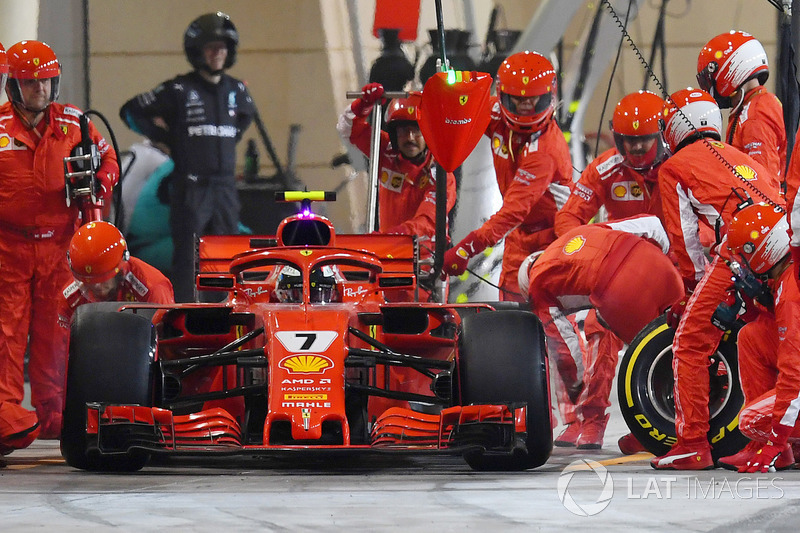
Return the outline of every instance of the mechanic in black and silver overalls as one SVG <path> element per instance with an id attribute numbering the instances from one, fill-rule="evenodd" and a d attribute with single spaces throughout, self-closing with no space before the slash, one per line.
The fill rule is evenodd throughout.
<path id="1" fill-rule="evenodd" d="M 228 16 L 220 12 L 201 15 L 190 24 L 184 35 L 184 47 L 187 58 L 195 70 L 162 83 L 151 91 L 137 95 L 122 106 L 119 116 L 131 129 L 147 137 L 174 160 L 175 169 L 159 192 L 163 202 L 168 194 L 170 209 L 170 225 L 174 248 L 171 277 L 177 302 L 194 301 L 194 235 L 238 234 L 240 205 L 235 182 L 235 146 L 250 123 L 255 112 L 253 103 L 244 83 L 223 72 L 235 63 L 238 43 L 238 32 Z"/>

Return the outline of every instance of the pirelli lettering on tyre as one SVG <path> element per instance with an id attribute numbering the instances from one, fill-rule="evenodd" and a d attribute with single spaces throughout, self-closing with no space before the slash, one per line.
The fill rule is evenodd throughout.
<path id="1" fill-rule="evenodd" d="M 653 426 L 645 416 L 641 414 L 638 414 L 634 417 L 641 427 L 645 429 L 650 429 L 648 435 L 655 440 L 666 444 L 670 446 L 676 443 L 677 439 L 662 432 Z"/>

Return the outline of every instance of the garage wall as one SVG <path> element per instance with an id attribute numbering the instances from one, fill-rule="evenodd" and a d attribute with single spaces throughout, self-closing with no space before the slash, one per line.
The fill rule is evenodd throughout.
<path id="1" fill-rule="evenodd" d="M 343 92 L 361 87 L 353 59 L 350 7 L 355 7 L 363 45 L 366 71 L 380 52 L 381 42 L 371 35 L 375 0 L 230 0 L 226 2 L 203 0 L 165 1 L 161 0 L 88 0 L 90 43 L 91 106 L 108 116 L 122 149 L 139 140 L 117 117 L 119 107 L 134 94 L 150 89 L 163 80 L 190 69 L 182 50 L 182 34 L 193 17 L 221 8 L 231 16 L 241 36 L 238 62 L 230 73 L 247 81 L 280 159 L 285 165 L 290 124 L 301 124 L 297 150 L 297 173 L 304 184 L 313 189 L 334 189 L 350 176 L 351 167 L 330 168 L 331 159 L 345 150 L 334 129 L 338 113 L 347 103 Z M 765 0 L 671 0 L 669 5 L 666 31 L 668 86 L 670 92 L 694 83 L 694 72 L 698 49 L 712 36 L 733 28 L 750 31 L 763 42 L 774 66 L 775 62 L 777 11 Z M 493 5 L 502 7 L 497 27 L 523 30 L 543 1 L 531 0 L 443 0 L 444 20 L 448 27 L 474 30 L 472 56 L 478 58 Z M 81 69 L 82 23 L 82 0 L 41 0 L 39 38 L 52 43 L 70 71 Z M 641 87 L 645 72 L 627 43 L 623 43 L 619 65 L 612 81 L 605 114 L 600 118 L 611 69 L 608 65 L 586 116 L 585 125 L 590 134 L 609 118 L 614 105 L 623 95 Z M 363 181 L 357 179 L 340 194 L 340 201 L 327 207 L 327 212 L 343 232 L 356 227 L 365 209 L 361 194 L 346 194 L 351 188 L 363 193 Z M 661 2 L 643 0 L 639 17 L 630 24 L 629 33 L 647 59 Z M 421 62 L 430 52 L 427 30 L 436 27 L 434 0 L 422 0 L 418 42 L 404 45 L 408 56 Z M 563 56 L 566 63 L 597 8 L 597 1 L 585 1 L 564 36 Z M 81 75 L 65 86 L 65 100 L 82 104 Z M 261 152 L 262 176 L 275 173 L 263 148 Z M 619 0 L 613 2 L 623 17 L 627 2 Z M 256 128 L 251 127 L 244 139 L 257 138 Z M 240 167 L 245 143 L 240 144 Z M 660 57 L 654 71 L 660 76 Z"/>

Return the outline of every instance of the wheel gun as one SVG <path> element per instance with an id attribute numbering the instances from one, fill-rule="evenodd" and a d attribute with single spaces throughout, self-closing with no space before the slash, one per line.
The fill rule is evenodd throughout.
<path id="1" fill-rule="evenodd" d="M 103 200 L 96 195 L 100 190 L 100 184 L 96 175 L 101 163 L 101 156 L 89 133 L 88 118 L 84 113 L 80 118 L 81 141 L 72 151 L 70 156 L 64 158 L 65 187 L 67 206 L 71 206 L 73 202 L 77 205 L 81 213 L 83 223 L 102 220 Z"/>

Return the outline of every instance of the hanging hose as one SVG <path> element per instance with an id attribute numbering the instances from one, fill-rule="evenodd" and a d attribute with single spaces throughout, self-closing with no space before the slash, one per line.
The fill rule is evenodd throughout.
<path id="1" fill-rule="evenodd" d="M 116 159 L 120 169 L 120 173 L 117 185 L 114 188 L 112 194 L 112 200 L 115 210 L 113 224 L 119 228 L 122 221 L 123 211 L 121 190 L 124 177 L 122 170 L 122 164 L 116 138 L 109 122 L 103 114 L 98 111 L 90 109 L 83 113 L 87 117 L 93 115 L 98 117 L 104 123 L 109 135 Z M 128 165 L 128 170 L 130 169 L 132 165 Z"/>

